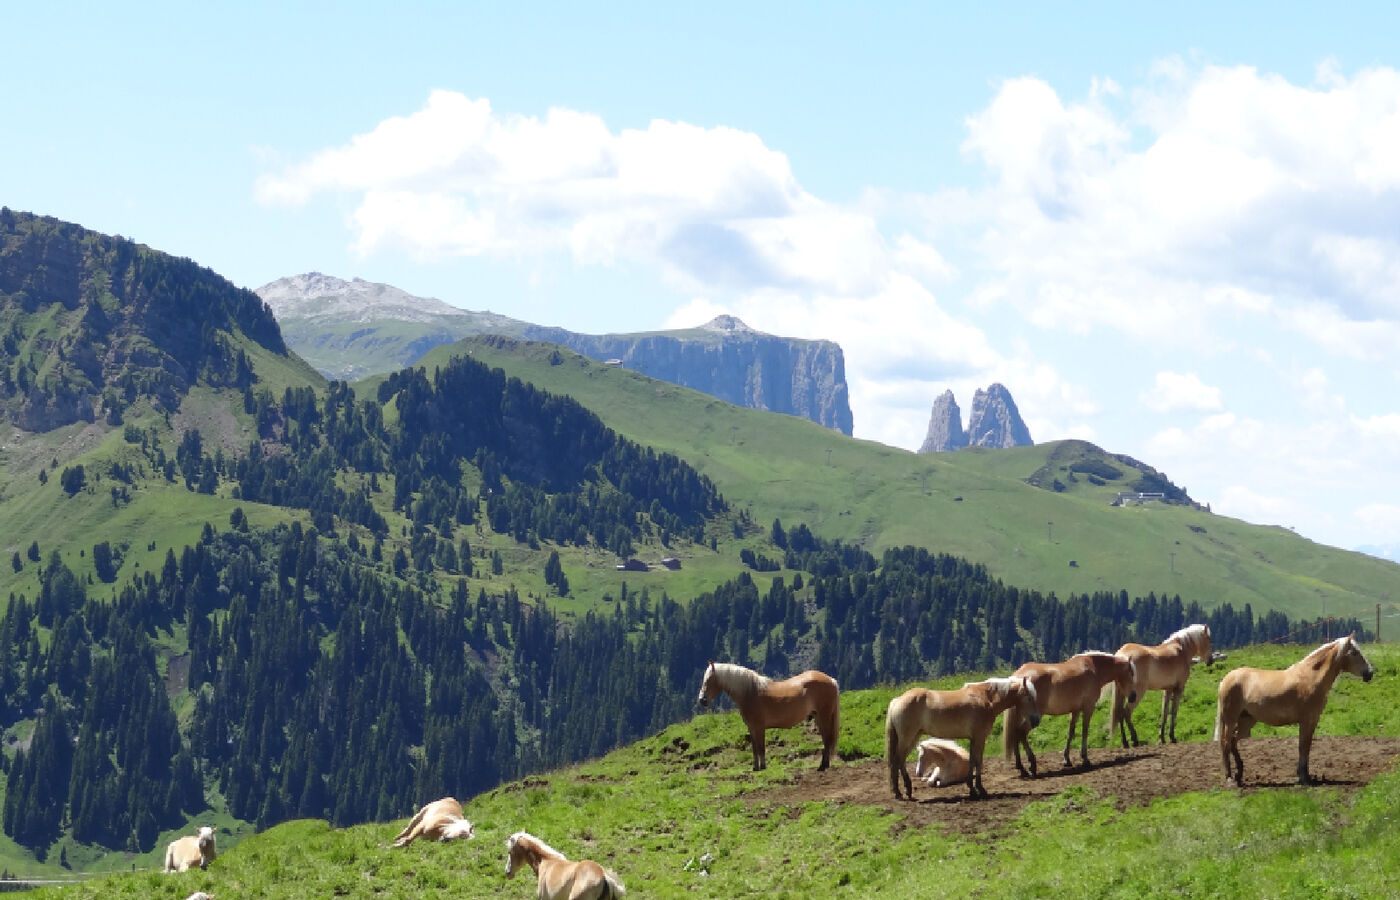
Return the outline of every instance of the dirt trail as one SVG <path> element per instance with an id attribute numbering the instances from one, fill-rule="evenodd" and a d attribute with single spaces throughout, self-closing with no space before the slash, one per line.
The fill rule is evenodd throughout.
<path id="1" fill-rule="evenodd" d="M 989 756 L 982 781 L 992 797 L 977 801 L 969 800 L 965 785 L 935 789 L 915 780 L 915 802 L 893 800 L 884 760 L 868 760 L 819 772 L 813 769 L 798 772 L 795 784 L 748 794 L 754 803 L 790 805 L 821 800 L 882 806 L 905 817 L 908 828 L 938 825 L 962 833 L 994 832 L 1014 820 L 1028 803 L 1054 796 L 1071 785 L 1086 784 L 1100 795 L 1117 797 L 1120 806 L 1144 805 L 1157 798 L 1224 786 L 1220 752 L 1215 742 L 1194 742 L 1123 749 L 1090 748 L 1091 768 L 1062 768 L 1062 758 L 1054 751 L 1038 755 L 1040 777 L 1020 779 L 1012 763 L 999 755 Z M 1400 751 L 1400 737 L 1329 737 L 1315 737 L 1310 760 L 1311 775 L 1325 785 L 1356 789 L 1392 767 Z M 1241 743 L 1247 790 L 1296 787 L 1297 737 L 1251 738 Z"/>

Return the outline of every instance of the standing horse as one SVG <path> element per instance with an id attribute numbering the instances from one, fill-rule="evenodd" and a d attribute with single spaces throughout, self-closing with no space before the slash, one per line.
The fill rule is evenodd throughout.
<path id="1" fill-rule="evenodd" d="M 1041 715 L 1071 715 L 1064 753 L 1065 767 L 1071 766 L 1070 749 L 1074 739 L 1076 721 L 1082 717 L 1081 742 L 1081 760 L 1086 768 L 1090 763 L 1087 751 L 1090 718 L 1105 686 L 1112 682 L 1130 704 L 1137 699 L 1132 687 L 1136 677 L 1136 667 L 1130 658 L 1094 651 L 1075 655 L 1063 663 L 1025 663 L 1013 673 L 1013 677 L 1026 677 L 1035 685 Z M 1015 709 L 1006 711 L 1003 723 L 1003 746 L 1005 755 L 1014 756 L 1017 769 L 1024 778 L 1028 773 L 1021 760 L 1021 748 L 1025 749 L 1031 778 L 1036 775 L 1037 763 L 1028 741 L 1028 734 L 1035 723 L 1027 724 Z M 1117 707 L 1112 707 L 1111 728 L 1117 729 Z"/>
<path id="2" fill-rule="evenodd" d="M 1146 691 L 1163 690 L 1163 704 L 1159 730 L 1159 742 L 1166 744 L 1168 732 L 1168 716 L 1170 712 L 1170 741 L 1176 744 L 1175 727 L 1179 705 L 1195 656 L 1209 667 L 1219 658 L 1212 653 L 1210 631 L 1206 624 L 1193 624 L 1175 632 L 1159 645 L 1151 647 L 1135 643 L 1125 643 L 1116 654 L 1130 658 L 1136 666 L 1136 676 L 1133 685 L 1137 700 L 1129 702 L 1119 697 L 1116 684 L 1111 689 L 1110 699 L 1117 712 L 1123 747 L 1128 749 L 1130 731 L 1132 746 L 1141 746 L 1132 718 L 1136 706 L 1145 698 Z"/>
<path id="3" fill-rule="evenodd" d="M 507 840 L 506 876 L 511 878 L 520 864 L 525 863 L 535 871 L 537 878 L 537 900 L 610 900 L 623 897 L 627 891 L 616 874 L 592 860 L 569 861 L 564 855 L 540 839 L 526 832 L 513 833 Z"/>
<path id="4" fill-rule="evenodd" d="M 889 703 L 886 722 L 886 758 L 891 786 L 895 799 L 900 799 L 899 776 L 903 777 L 905 795 L 912 800 L 912 783 L 907 768 L 908 755 L 922 735 L 948 739 L 968 738 L 970 771 L 966 779 L 972 799 L 987 797 L 988 793 L 981 782 L 985 742 L 1002 711 L 1014 710 L 1033 726 L 1039 722 L 1037 691 L 1026 678 L 991 678 L 966 684 L 960 689 L 943 691 L 918 688 L 909 689 Z"/>
<path id="5" fill-rule="evenodd" d="M 711 661 L 707 667 L 697 699 L 701 706 L 707 705 L 721 692 L 727 693 L 736 705 L 749 731 L 752 747 L 754 772 L 766 768 L 766 729 L 771 728 L 792 728 L 812 716 L 823 741 L 822 757 L 818 771 L 827 769 L 836 749 L 839 727 L 839 686 L 836 680 L 819 671 L 810 670 L 782 681 L 775 681 L 752 670 L 736 665 Z"/>
<path id="6" fill-rule="evenodd" d="M 1240 737 L 1249 737 L 1253 726 L 1260 722 L 1272 726 L 1299 724 L 1298 783 L 1305 785 L 1314 783 L 1308 769 L 1311 741 L 1331 687 L 1340 672 L 1347 671 L 1369 682 L 1375 671 L 1357 645 L 1353 634 L 1324 644 L 1285 670 L 1265 670 L 1249 667 L 1239 667 L 1225 674 L 1219 686 L 1217 715 L 1214 736 L 1219 741 L 1226 780 L 1238 786 L 1243 785 L 1243 766 L 1238 746 Z M 1232 778 L 1231 755 L 1236 766 Z"/>

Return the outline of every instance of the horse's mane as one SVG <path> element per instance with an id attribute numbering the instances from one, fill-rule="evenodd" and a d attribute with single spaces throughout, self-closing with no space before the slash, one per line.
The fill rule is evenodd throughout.
<path id="1" fill-rule="evenodd" d="M 1347 635 L 1325 643 L 1311 652 L 1296 664 L 1300 666 L 1306 664 L 1310 664 L 1316 666 L 1320 665 L 1321 661 L 1320 657 L 1330 651 L 1339 652 L 1345 642 L 1351 640 L 1351 636 Z"/>
<path id="2" fill-rule="evenodd" d="M 965 688 L 977 686 L 978 687 L 984 686 L 990 689 L 999 696 L 1004 696 L 1009 691 L 1014 679 L 1009 677 L 993 677 L 977 682 L 967 682 L 962 686 Z"/>
<path id="3" fill-rule="evenodd" d="M 522 840 L 528 841 L 541 856 L 563 860 L 566 856 L 541 839 L 527 832 L 522 831 L 511 835 L 508 841 L 509 848 L 513 849 Z"/>
<path id="4" fill-rule="evenodd" d="M 1181 628 L 1169 635 L 1166 642 L 1177 640 L 1185 647 L 1190 650 L 1199 652 L 1200 645 L 1208 630 L 1208 625 L 1198 623 Z"/>
<path id="5" fill-rule="evenodd" d="M 771 684 L 771 679 L 753 670 L 732 663 L 713 663 L 713 667 L 722 687 L 727 691 L 736 702 L 749 697 Z"/>

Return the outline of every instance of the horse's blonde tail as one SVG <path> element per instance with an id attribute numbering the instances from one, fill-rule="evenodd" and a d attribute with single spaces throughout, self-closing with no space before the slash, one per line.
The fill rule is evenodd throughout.
<path id="1" fill-rule="evenodd" d="M 612 900 L 612 898 L 620 898 L 626 895 L 626 888 L 615 873 L 609 870 L 604 870 L 604 878 L 605 892 L 600 896 L 599 900 Z"/>
<path id="2" fill-rule="evenodd" d="M 1110 681 L 1103 692 L 1107 697 L 1110 703 L 1110 715 L 1108 729 L 1110 743 L 1115 739 L 1122 721 L 1122 706 L 1120 705 L 1118 685 L 1116 681 Z"/>
<path id="3" fill-rule="evenodd" d="M 898 782 L 899 746 L 898 731 L 894 716 L 887 714 L 885 734 L 886 760 L 891 784 L 894 789 L 896 797 L 898 797 Z"/>
<path id="4" fill-rule="evenodd" d="M 1016 747 L 1019 740 L 1020 717 L 1015 707 L 1010 707 L 1003 713 L 1003 728 L 1002 733 L 1003 751 L 1004 757 L 1011 757 L 1016 751 Z"/>
<path id="5" fill-rule="evenodd" d="M 1222 694 L 1222 698 L 1217 703 L 1217 714 L 1215 720 L 1215 724 L 1213 736 L 1213 741 L 1220 741 L 1222 736 L 1223 724 L 1224 703 Z"/>

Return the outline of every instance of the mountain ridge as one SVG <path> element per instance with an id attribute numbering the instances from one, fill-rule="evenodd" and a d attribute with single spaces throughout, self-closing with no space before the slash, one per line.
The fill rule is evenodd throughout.
<path id="1" fill-rule="evenodd" d="M 355 279 L 347 281 L 318 272 L 280 278 L 257 289 L 277 316 L 288 343 L 328 377 L 351 381 L 416 363 L 430 349 L 462 338 L 487 333 L 556 343 L 600 361 L 611 360 L 657 378 L 700 390 L 737 405 L 804 417 L 849 436 L 854 430 L 843 353 L 835 342 L 782 337 L 757 331 L 733 316 L 720 316 L 695 328 L 615 334 L 585 334 L 554 326 L 538 325 L 488 311 L 461 310 L 436 299 L 417 297 L 392 286 Z"/>

